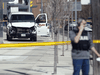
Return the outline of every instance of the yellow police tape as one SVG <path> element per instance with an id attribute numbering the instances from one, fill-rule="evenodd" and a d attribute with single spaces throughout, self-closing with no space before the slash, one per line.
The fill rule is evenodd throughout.
<path id="1" fill-rule="evenodd" d="M 4 44 L 0 44 L 0 48 L 8 48 L 11 47 L 9 48 L 16 47 L 25 47 L 38 46 L 47 46 L 60 45 L 64 45 L 68 44 L 68 45 L 72 42 L 70 41 L 61 41 L 57 42 L 40 42 L 28 43 L 16 43 Z M 93 40 L 93 43 L 100 43 L 100 40 Z"/>
<path id="2" fill-rule="evenodd" d="M 40 42 L 28 43 L 19 43 L 15 44 L 17 43 L 4 44 L 0 44 L 0 48 L 4 48 L 13 47 L 24 47 L 37 46 L 46 46 L 59 45 L 63 45 L 70 44 L 70 41 L 61 41 L 57 42 Z"/>
<path id="3" fill-rule="evenodd" d="M 93 40 L 93 43 L 100 43 L 100 40 Z"/>

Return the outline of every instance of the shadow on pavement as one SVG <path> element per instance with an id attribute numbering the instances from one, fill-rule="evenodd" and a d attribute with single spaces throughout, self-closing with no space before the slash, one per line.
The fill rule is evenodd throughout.
<path id="1" fill-rule="evenodd" d="M 32 69 L 20 68 L 21 70 L 25 70 L 29 71 L 30 70 L 31 71 L 44 73 L 48 73 L 48 72 L 41 69 Z"/>
<path id="2" fill-rule="evenodd" d="M 17 75 L 17 74 L 5 73 L 0 73 L 0 75 Z"/>
<path id="3" fill-rule="evenodd" d="M 56 66 L 59 68 L 67 68 L 72 66 Z M 55 67 L 53 66 L 37 66 L 40 67 Z"/>
<path id="4" fill-rule="evenodd" d="M 21 72 L 10 70 L 4 70 L 7 71 L 15 73 L 18 73 L 15 75 L 20 75 L 18 74 L 23 75 L 31 75 L 29 74 L 28 74 Z M 6 73 L 6 75 L 7 75 L 7 74 Z"/>

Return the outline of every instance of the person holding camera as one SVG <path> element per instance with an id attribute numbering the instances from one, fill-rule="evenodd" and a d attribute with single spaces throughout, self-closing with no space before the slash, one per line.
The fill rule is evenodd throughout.
<path id="1" fill-rule="evenodd" d="M 78 25 L 76 30 L 72 30 L 69 32 L 69 36 L 71 40 L 72 48 L 72 55 L 73 67 L 73 71 L 74 69 L 73 75 L 80 75 L 80 71 L 82 68 L 82 75 L 89 75 L 89 61 L 90 55 L 89 50 L 92 50 L 99 58 L 100 56 L 100 55 L 95 48 L 92 40 L 90 36 L 89 32 L 84 29 L 86 25 L 86 20 L 83 18 L 79 18 L 78 21 Z"/>

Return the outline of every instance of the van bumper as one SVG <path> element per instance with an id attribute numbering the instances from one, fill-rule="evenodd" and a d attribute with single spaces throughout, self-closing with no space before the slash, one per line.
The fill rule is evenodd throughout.
<path id="1" fill-rule="evenodd" d="M 10 34 L 11 37 L 16 38 L 25 38 L 36 37 L 36 34 L 30 34 L 26 33 L 28 34 L 24 33 L 20 33 L 22 34 L 18 33 L 16 34 Z"/>

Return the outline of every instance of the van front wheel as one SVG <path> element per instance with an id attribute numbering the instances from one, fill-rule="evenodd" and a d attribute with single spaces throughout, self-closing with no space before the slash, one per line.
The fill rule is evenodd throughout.
<path id="1" fill-rule="evenodd" d="M 10 41 L 12 40 L 12 37 L 9 37 L 8 33 L 6 36 L 7 36 L 7 40 Z"/>
<path id="2" fill-rule="evenodd" d="M 33 41 L 37 41 L 37 37 L 31 37 L 30 40 Z"/>

